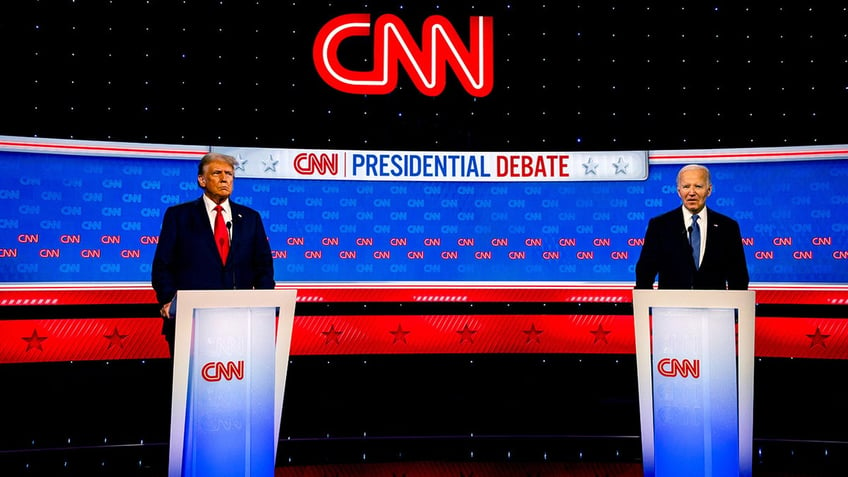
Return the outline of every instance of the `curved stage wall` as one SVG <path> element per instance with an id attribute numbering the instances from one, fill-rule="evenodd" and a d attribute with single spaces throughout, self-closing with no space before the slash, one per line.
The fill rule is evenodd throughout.
<path id="1" fill-rule="evenodd" d="M 708 205 L 739 220 L 752 283 L 761 305 L 848 305 L 848 196 L 843 189 L 848 172 L 848 145 L 787 148 L 679 151 L 559 152 L 467 152 L 305 150 L 217 148 L 239 158 L 234 199 L 261 212 L 271 243 L 278 286 L 299 288 L 299 303 L 342 302 L 567 302 L 629 304 L 635 265 L 648 219 L 679 205 L 674 183 L 680 164 L 702 163 L 710 166 L 715 187 Z M 42 310 L 1 322 L 6 329 L 3 362 L 110 359 L 133 350 L 127 357 L 150 358 L 165 354 L 153 313 L 145 307 L 97 327 L 30 322 L 22 316 L 68 318 L 91 316 L 76 305 L 103 304 L 94 315 L 101 317 L 109 305 L 152 304 L 154 300 L 148 281 L 163 211 L 170 205 L 199 197 L 195 165 L 208 146 L 162 145 L 2 137 L 0 155 L 9 172 L 0 179 L 0 230 L 0 304 Z M 758 324 L 758 350 L 770 356 L 845 353 L 841 349 L 822 346 L 784 352 L 766 344 L 766 335 L 779 344 L 782 331 L 766 334 L 765 322 Z M 820 323 L 802 332 L 839 339 L 841 327 Z M 399 352 L 372 344 L 348 344 L 347 354 Z M 436 338 L 414 349 L 420 353 L 468 352 L 439 344 Z M 324 347 L 309 347 L 295 332 L 294 354 L 335 353 Z M 132 348 L 117 346 L 128 331 L 147 345 Z M 483 352 L 527 352 L 501 342 L 490 344 Z M 45 347 L 41 334 L 53 334 L 50 344 L 58 342 L 56 330 L 64 332 L 66 345 Z M 333 324 L 311 324 L 314 337 Z M 614 352 L 632 353 L 630 342 Z M 110 346 L 101 349 L 105 335 Z M 68 313 L 55 306 L 70 306 Z"/>
<path id="2" fill-rule="evenodd" d="M 844 184 L 848 174 L 848 146 L 773 149 L 573 153 L 504 152 L 353 151 L 224 149 L 241 159 L 233 200 L 257 209 L 265 222 L 275 261 L 277 283 L 537 283 L 629 286 L 648 219 L 679 205 L 674 177 L 681 164 L 695 162 L 710 165 L 715 189 L 708 205 L 739 220 L 753 285 L 791 284 L 815 287 L 848 283 L 848 222 Z M 147 284 L 163 212 L 168 206 L 198 197 L 195 162 L 207 147 L 79 142 L 2 138 L 0 156 L 8 172 L 0 180 L 0 203 L 5 211 L 0 218 L 0 282 L 19 284 L 49 283 L 95 285 L 104 283 Z"/>

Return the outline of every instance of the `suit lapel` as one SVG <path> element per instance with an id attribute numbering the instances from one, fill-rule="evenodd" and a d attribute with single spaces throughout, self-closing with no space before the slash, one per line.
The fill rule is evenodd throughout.
<path id="1" fill-rule="evenodd" d="M 680 238 L 679 242 L 681 247 L 685 248 L 688 252 L 689 246 L 689 241 L 688 234 L 686 230 L 687 225 L 684 217 L 682 213 L 677 209 L 674 222 L 674 228 L 675 232 Z"/>
<path id="2" fill-rule="evenodd" d="M 704 252 L 704 256 L 701 261 L 702 267 L 708 263 L 708 260 L 711 260 L 714 253 L 711 252 L 719 242 L 720 228 L 719 224 L 715 221 L 715 217 L 713 215 L 711 220 L 708 216 L 706 236 L 706 242 Z"/>
<path id="3" fill-rule="evenodd" d="M 679 243 L 681 248 L 682 254 L 688 257 L 688 266 L 695 274 L 697 271 L 692 254 L 688 229 L 689 224 L 686 217 L 679 208 L 675 213 L 677 218 L 675 221 L 676 230 L 678 230 L 681 238 Z M 704 262 L 702 258 L 702 268 Z"/>
<path id="4" fill-rule="evenodd" d="M 230 207 L 232 215 L 232 239 L 230 247 L 230 256 L 233 256 L 236 249 L 242 242 L 246 235 L 244 221 L 240 206 L 232 202 L 232 199 L 230 202 Z"/>
<path id="5" fill-rule="evenodd" d="M 211 251 L 214 256 L 219 257 L 219 253 L 215 242 L 214 233 L 210 224 L 208 212 L 206 211 L 205 202 L 201 196 L 196 202 L 192 215 L 192 220 L 196 220 L 197 239 L 196 243 Z"/>

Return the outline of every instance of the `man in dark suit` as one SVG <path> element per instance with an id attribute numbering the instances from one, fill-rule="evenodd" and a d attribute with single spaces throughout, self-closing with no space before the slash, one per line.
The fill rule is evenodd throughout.
<path id="1" fill-rule="evenodd" d="M 168 341 L 173 357 L 174 320 L 172 303 L 178 290 L 255 289 L 271 289 L 275 287 L 273 264 L 269 243 L 260 215 L 253 209 L 231 202 L 229 198 L 232 192 L 236 162 L 234 157 L 218 153 L 209 153 L 202 157 L 198 166 L 197 181 L 204 194 L 198 199 L 170 207 L 165 212 L 152 267 L 152 282 L 164 321 L 163 333 Z M 215 231 L 216 221 L 220 221 L 217 235 Z"/>
<path id="2" fill-rule="evenodd" d="M 718 289 L 747 290 L 749 278 L 739 224 L 731 218 L 706 207 L 706 199 L 713 193 L 709 169 L 699 165 L 687 165 L 680 170 L 677 177 L 677 189 L 683 206 L 653 218 L 649 221 L 640 256 L 636 265 L 636 289 L 652 289 L 656 277 L 659 289 Z"/>

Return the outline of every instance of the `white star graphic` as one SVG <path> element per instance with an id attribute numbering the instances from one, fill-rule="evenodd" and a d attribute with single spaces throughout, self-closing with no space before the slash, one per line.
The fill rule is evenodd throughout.
<path id="1" fill-rule="evenodd" d="M 267 171 L 276 172 L 276 167 L 279 161 L 275 160 L 273 156 L 269 156 L 269 161 L 264 161 L 263 160 L 264 168 L 263 172 L 269 172 Z"/>
<path id="2" fill-rule="evenodd" d="M 585 170 L 584 171 L 584 175 L 588 175 L 592 174 L 597 175 L 597 168 L 599 164 L 598 163 L 594 161 L 592 157 L 590 157 L 586 163 L 582 164 Z"/>
<path id="3" fill-rule="evenodd" d="M 615 174 L 627 174 L 627 169 L 629 166 L 629 164 L 624 162 L 624 159 L 621 157 L 619 157 L 617 162 L 612 165 L 616 168 Z"/>

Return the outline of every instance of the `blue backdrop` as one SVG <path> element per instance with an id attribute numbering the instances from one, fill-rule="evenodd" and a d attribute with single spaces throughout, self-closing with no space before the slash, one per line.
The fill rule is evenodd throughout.
<path id="1" fill-rule="evenodd" d="M 278 282 L 380 281 L 522 281 L 631 282 L 648 218 L 679 206 L 674 181 L 679 164 L 651 164 L 647 181 L 534 183 L 496 182 L 376 182 L 236 178 L 233 200 L 259 210 L 269 235 Z M 139 158 L 11 152 L 0 152 L 6 171 L 0 179 L 0 280 L 7 282 L 148 282 L 161 219 L 167 206 L 198 197 L 195 161 L 161 158 Z M 816 161 L 720 163 L 710 164 L 715 189 L 707 205 L 740 221 L 752 282 L 793 283 L 848 283 L 848 191 L 848 158 Z"/>

